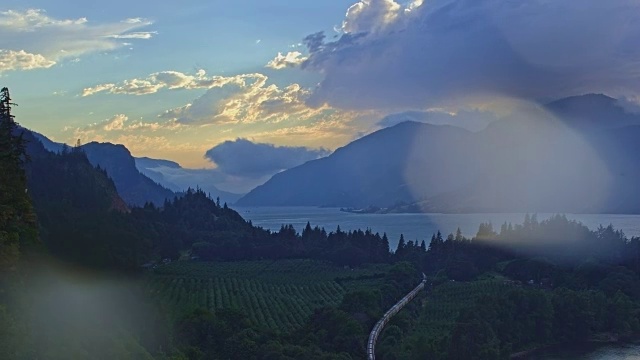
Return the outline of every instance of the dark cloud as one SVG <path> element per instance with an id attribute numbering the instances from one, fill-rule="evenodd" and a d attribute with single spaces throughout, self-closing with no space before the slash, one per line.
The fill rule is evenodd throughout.
<path id="1" fill-rule="evenodd" d="M 305 69 L 321 73 L 324 77 L 308 101 L 315 106 L 327 103 L 335 107 L 351 109 L 387 108 L 392 109 L 408 108 L 421 109 L 433 106 L 480 100 L 495 97 L 508 97 L 522 99 L 546 99 L 591 92 L 603 92 L 619 96 L 636 96 L 640 91 L 640 2 L 629 0 L 540 0 L 518 1 L 490 0 L 431 0 L 411 9 L 388 5 L 392 0 L 363 2 L 345 21 L 347 29 L 369 30 L 358 34 L 346 33 L 336 41 L 326 42 L 321 34 L 315 34 L 305 39 L 311 56 L 303 65 Z M 386 13 L 365 9 L 374 6 L 384 7 Z M 372 16 L 386 21 L 374 27 Z"/>
<path id="2" fill-rule="evenodd" d="M 271 144 L 259 143 L 254 143 L 246 139 L 238 139 L 234 141 L 226 141 L 207 151 L 205 157 L 213 162 L 218 166 L 218 170 L 226 174 L 234 176 L 253 178 L 259 178 L 272 175 L 279 172 L 302 164 L 308 161 L 313 160 L 328 155 L 329 151 L 322 149 L 311 149 L 304 147 L 275 146 Z"/>
<path id="3" fill-rule="evenodd" d="M 316 52 L 321 49 L 324 43 L 325 35 L 323 32 L 316 32 L 318 33 L 311 34 L 307 36 L 303 39 L 303 42 L 310 52 Z"/>

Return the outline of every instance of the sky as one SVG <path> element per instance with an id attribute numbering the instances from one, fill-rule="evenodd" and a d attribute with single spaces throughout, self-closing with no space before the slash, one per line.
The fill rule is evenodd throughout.
<path id="1" fill-rule="evenodd" d="M 261 0 L 160 2 L 145 0 L 94 3 L 77 0 L 4 0 L 0 6 L 0 86 L 8 86 L 16 103 L 15 115 L 20 123 L 57 141 L 68 143 L 98 141 L 124 144 L 134 155 L 173 160 L 188 168 L 234 169 L 225 175 L 266 178 L 264 169 L 278 169 L 327 154 L 361 136 L 404 119 L 458 125 L 477 131 L 496 119 L 512 115 L 516 103 L 542 101 L 593 92 L 604 93 L 637 105 L 640 83 L 640 0 L 526 0 L 359 0 Z M 257 166 L 244 172 L 230 164 L 237 161 Z"/>

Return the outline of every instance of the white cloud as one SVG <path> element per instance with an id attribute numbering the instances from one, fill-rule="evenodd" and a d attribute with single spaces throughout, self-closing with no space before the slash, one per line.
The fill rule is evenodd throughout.
<path id="1" fill-rule="evenodd" d="M 87 125 L 87 126 L 76 128 L 69 127 L 64 129 L 65 132 L 73 131 L 75 137 L 79 137 L 85 139 L 96 139 L 94 138 L 104 139 L 104 135 L 108 133 L 125 134 L 134 134 L 139 135 L 143 132 L 170 131 L 180 130 L 182 125 L 174 121 L 158 122 L 131 121 L 126 114 L 117 114 L 112 117 L 104 121 Z"/>
<path id="2" fill-rule="evenodd" d="M 138 24 L 145 23 L 146 21 L 145 19 L 138 17 L 136 18 L 131 18 L 123 20 L 124 23 L 133 24 Z"/>
<path id="3" fill-rule="evenodd" d="M 285 55 L 279 52 L 277 56 L 273 59 L 267 63 L 266 67 L 278 70 L 281 69 L 300 66 L 307 58 L 303 56 L 301 52 L 293 51 L 294 52 L 289 52 Z"/>
<path id="4" fill-rule="evenodd" d="M 150 74 L 148 77 L 141 79 L 134 79 L 126 80 L 119 84 L 107 83 L 83 89 L 82 96 L 90 96 L 102 92 L 107 92 L 113 94 L 144 95 L 153 94 L 164 88 L 173 89 L 205 89 L 218 88 L 233 84 L 243 86 L 246 80 L 262 75 L 259 74 L 244 74 L 230 77 L 218 76 L 207 77 L 205 70 L 198 70 L 195 75 L 190 75 L 176 71 L 164 71 Z"/>
<path id="5" fill-rule="evenodd" d="M 83 91 L 82 96 L 89 96 L 100 92 L 109 90 L 115 87 L 115 84 L 111 83 L 107 83 L 109 84 L 103 84 L 90 88 L 85 88 Z"/>
<path id="6" fill-rule="evenodd" d="M 82 55 L 95 52 L 113 50 L 125 45 L 118 39 L 150 39 L 156 32 L 146 32 L 136 31 L 141 28 L 149 26 L 152 22 L 139 18 L 112 23 L 92 23 L 87 18 L 67 19 L 57 19 L 48 16 L 44 10 L 36 9 L 29 9 L 24 11 L 9 10 L 0 12 L 0 50 L 5 58 L 9 54 L 20 54 L 23 58 L 29 53 L 39 66 L 30 67 L 26 66 L 2 67 L 0 71 L 7 70 L 25 70 L 52 66 L 56 63 L 68 59 L 75 59 Z"/>
<path id="7" fill-rule="evenodd" d="M 12 70 L 29 70 L 41 68 L 48 68 L 55 65 L 56 61 L 49 60 L 39 54 L 28 53 L 23 50 L 16 51 L 10 50 L 0 50 L 0 72 Z"/>
<path id="8" fill-rule="evenodd" d="M 304 103 L 311 92 L 295 83 L 282 88 L 274 84 L 267 84 L 268 77 L 262 74 L 245 74 L 227 78 L 218 86 L 209 90 L 190 104 L 169 110 L 159 116 L 177 121 L 181 123 L 212 124 L 228 124 L 266 122 L 275 123 L 294 118 L 302 120 L 307 119 L 320 115 L 325 111 L 329 111 L 327 107 L 311 108 Z"/>
<path id="9" fill-rule="evenodd" d="M 392 0 L 361 0 L 350 7 L 347 11 L 345 19 L 342 25 L 342 31 L 349 33 L 355 33 L 375 31 L 381 29 L 394 22 L 401 12 L 401 5 Z"/>
<path id="10" fill-rule="evenodd" d="M 127 115 L 122 114 L 118 114 L 109 120 L 104 124 L 103 129 L 106 131 L 121 130 L 124 128 L 124 124 L 128 119 Z"/>
<path id="11" fill-rule="evenodd" d="M 155 34 L 156 36 L 157 34 L 156 30 L 151 32 L 132 32 L 132 33 L 117 35 L 119 34 L 108 36 L 115 39 L 148 39 L 152 38 Z M 123 43 L 123 45 L 127 45 L 129 43 Z"/>
<path id="12" fill-rule="evenodd" d="M 110 142 L 116 144 L 123 144 L 130 150 L 137 153 L 168 152 L 178 152 L 193 151 L 197 149 L 201 150 L 205 147 L 198 147 L 184 140 L 180 141 L 175 141 L 176 133 L 183 131 L 183 126 L 175 121 L 155 122 L 144 122 L 141 120 L 133 120 L 124 114 L 117 114 L 112 117 L 103 121 L 79 127 L 65 127 L 63 131 L 67 140 L 74 144 L 77 139 L 81 139 L 82 143 L 87 143 L 92 141 L 103 142 Z"/>
<path id="13" fill-rule="evenodd" d="M 354 122 L 361 114 L 351 112 L 347 113 L 341 112 L 334 112 L 309 122 L 297 123 L 293 125 L 278 127 L 278 128 L 252 134 L 252 137 L 263 142 L 276 143 L 283 143 L 300 146 L 313 146 L 335 148 L 342 146 L 352 141 L 364 133 L 368 133 L 371 127 L 367 125 L 371 121 L 365 121 L 365 125 L 360 127 Z"/>

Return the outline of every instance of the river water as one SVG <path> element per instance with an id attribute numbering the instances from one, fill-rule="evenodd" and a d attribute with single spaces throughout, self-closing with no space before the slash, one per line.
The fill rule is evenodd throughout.
<path id="1" fill-rule="evenodd" d="M 545 354 L 528 358 L 530 360 L 635 360 L 640 359 L 640 344 L 615 344 L 587 349 L 583 348 L 582 349 L 576 348 L 558 350 Z"/>
<path id="2" fill-rule="evenodd" d="M 369 228 L 374 232 L 387 233 L 391 248 L 395 249 L 401 233 L 407 241 L 424 240 L 428 243 L 432 235 L 439 230 L 445 235 L 455 232 L 459 226 L 464 235 L 468 237 L 475 235 L 480 224 L 484 222 L 490 222 L 494 225 L 494 229 L 499 230 L 501 224 L 507 221 L 517 225 L 523 222 L 525 214 L 519 213 L 446 214 L 357 214 L 342 212 L 337 208 L 299 207 L 234 207 L 246 219 L 252 221 L 254 225 L 276 231 L 284 224 L 292 224 L 300 233 L 308 221 L 313 226 L 323 227 L 328 231 L 334 231 L 339 225 L 343 231 Z M 591 229 L 611 224 L 617 229 L 622 230 L 628 237 L 640 236 L 640 215 L 584 214 L 566 214 L 568 218 L 579 221 Z M 537 214 L 539 222 L 549 217 L 553 214 Z"/>

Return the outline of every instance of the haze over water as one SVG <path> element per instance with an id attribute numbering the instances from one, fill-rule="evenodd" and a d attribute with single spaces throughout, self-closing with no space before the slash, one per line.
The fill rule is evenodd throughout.
<path id="1" fill-rule="evenodd" d="M 391 248 L 395 250 L 401 233 L 407 241 L 414 240 L 429 242 L 431 235 L 440 230 L 445 238 L 447 234 L 454 233 L 459 226 L 464 235 L 468 237 L 475 235 L 481 223 L 491 222 L 497 232 L 503 222 L 510 222 L 515 225 L 523 222 L 525 213 L 510 213 L 452 214 L 357 214 L 342 212 L 337 208 L 297 207 L 233 207 L 247 220 L 251 220 L 253 224 L 276 232 L 284 224 L 292 224 L 299 233 L 309 221 L 313 227 L 317 226 L 324 227 L 327 232 L 335 231 L 338 225 L 344 231 L 369 228 L 374 232 L 387 233 Z M 600 225 L 606 226 L 612 224 L 615 229 L 623 231 L 627 237 L 640 236 L 640 215 L 612 214 L 566 214 L 569 219 L 580 221 L 592 230 L 596 229 Z M 537 214 L 539 222 L 548 218 L 553 214 Z"/>

